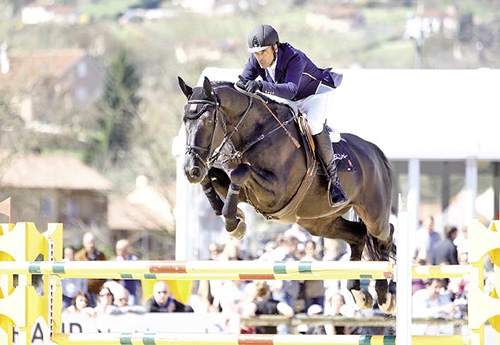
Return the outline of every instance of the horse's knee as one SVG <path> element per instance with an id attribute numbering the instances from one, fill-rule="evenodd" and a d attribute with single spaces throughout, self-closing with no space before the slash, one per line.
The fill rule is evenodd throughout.
<path id="1" fill-rule="evenodd" d="M 250 176 L 251 169 L 249 164 L 239 164 L 230 174 L 230 178 L 231 182 L 235 184 L 240 185 L 244 184 L 248 179 Z"/>

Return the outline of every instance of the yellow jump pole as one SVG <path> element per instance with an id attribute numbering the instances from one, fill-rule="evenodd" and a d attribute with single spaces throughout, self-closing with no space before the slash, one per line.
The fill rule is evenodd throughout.
<path id="1" fill-rule="evenodd" d="M 52 341 L 59 345 L 69 344 L 74 345 L 121 345 L 125 344 L 130 345 L 200 345 L 205 344 L 228 345 L 303 345 L 307 344 L 342 345 L 392 345 L 396 344 L 395 336 L 343 335 L 333 335 L 329 336 L 321 335 L 249 335 L 227 334 L 207 334 L 203 333 L 195 334 L 140 333 L 77 333 L 73 334 L 53 334 Z M 470 344 L 470 342 L 461 336 L 412 336 L 412 345 L 427 345 L 431 344 L 448 345 L 459 345 Z"/>
<path id="2" fill-rule="evenodd" d="M 56 275 L 61 278 L 94 278 L 117 279 L 157 279 L 198 280 L 206 279 L 217 280 L 312 280 L 335 279 L 386 279 L 393 276 L 393 266 L 391 262 L 336 262 L 280 261 L 272 262 L 250 261 L 205 261 L 201 260 L 184 262 L 174 261 L 63 261 L 5 262 L 0 267 L 0 273 L 41 274 Z"/>

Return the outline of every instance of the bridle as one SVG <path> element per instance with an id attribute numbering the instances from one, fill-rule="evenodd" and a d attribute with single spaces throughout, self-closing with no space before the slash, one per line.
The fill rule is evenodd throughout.
<path id="1" fill-rule="evenodd" d="M 192 154 L 201 162 L 207 170 L 213 167 L 215 163 L 219 158 L 223 149 L 235 133 L 239 131 L 239 128 L 252 107 L 254 98 L 262 101 L 266 109 L 272 114 L 278 125 L 273 128 L 266 133 L 260 135 L 253 140 L 247 143 L 241 149 L 232 148 L 233 153 L 221 162 L 223 164 L 228 161 L 235 159 L 241 159 L 244 153 L 253 146 L 267 137 L 279 129 L 282 128 L 293 141 L 297 148 L 301 147 L 285 126 L 294 121 L 293 113 L 289 119 L 282 122 L 272 111 L 267 105 L 267 101 L 258 95 L 248 93 L 237 88 L 238 91 L 248 95 L 248 104 L 243 112 L 239 117 L 239 121 L 236 125 L 232 125 L 232 130 L 227 132 L 229 122 L 227 114 L 221 109 L 219 98 L 213 91 L 212 95 L 215 101 L 205 100 L 188 100 L 188 104 L 204 104 L 202 111 L 205 111 L 207 107 L 212 106 L 216 109 L 213 113 L 213 129 L 211 135 L 209 147 L 204 147 L 186 144 L 186 154 Z M 226 121 L 223 124 L 224 137 L 221 144 L 215 149 L 211 155 L 215 135 L 215 131 L 217 127 L 218 115 L 220 111 Z M 209 156 L 205 161 L 197 151 L 208 152 Z"/>

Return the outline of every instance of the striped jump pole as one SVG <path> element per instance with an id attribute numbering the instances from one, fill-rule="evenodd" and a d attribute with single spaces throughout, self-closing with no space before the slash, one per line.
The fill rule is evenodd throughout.
<path id="1" fill-rule="evenodd" d="M 173 345 L 202 345 L 206 344 L 227 345 L 303 345 L 307 344 L 344 345 L 396 345 L 396 336 L 360 335 L 260 335 L 216 334 L 207 334 L 203 333 L 193 334 L 141 333 L 85 333 L 65 334 L 59 333 L 53 335 L 52 341 L 59 345 Z M 412 336 L 412 345 L 428 345 L 432 344 L 447 345 L 458 345 L 471 344 L 461 336 Z M 409 345 L 405 343 L 401 345 Z"/>
<path id="2" fill-rule="evenodd" d="M 42 274 L 55 275 L 61 278 L 91 278 L 114 279 L 133 279 L 198 280 L 298 280 L 351 279 L 386 279 L 393 276 L 393 264 L 389 262 L 380 262 L 296 261 L 217 261 L 201 260 L 199 261 L 60 261 L 3 262 L 0 266 L 0 274 Z"/>

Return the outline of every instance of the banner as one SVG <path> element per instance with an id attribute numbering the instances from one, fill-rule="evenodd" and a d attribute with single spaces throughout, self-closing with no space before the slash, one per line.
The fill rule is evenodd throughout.
<path id="1" fill-rule="evenodd" d="M 240 330 L 239 319 L 238 315 L 219 313 L 200 314 L 190 313 L 158 313 L 132 314 L 108 315 L 94 317 L 90 317 L 79 314 L 63 314 L 62 321 L 62 328 L 61 333 L 114 333 L 129 332 L 193 333 L 229 333 L 238 334 Z M 45 322 L 40 316 L 32 330 L 31 339 L 32 345 L 43 345 L 43 326 Z M 13 344 L 17 344 L 18 338 L 18 329 L 14 328 Z"/>

